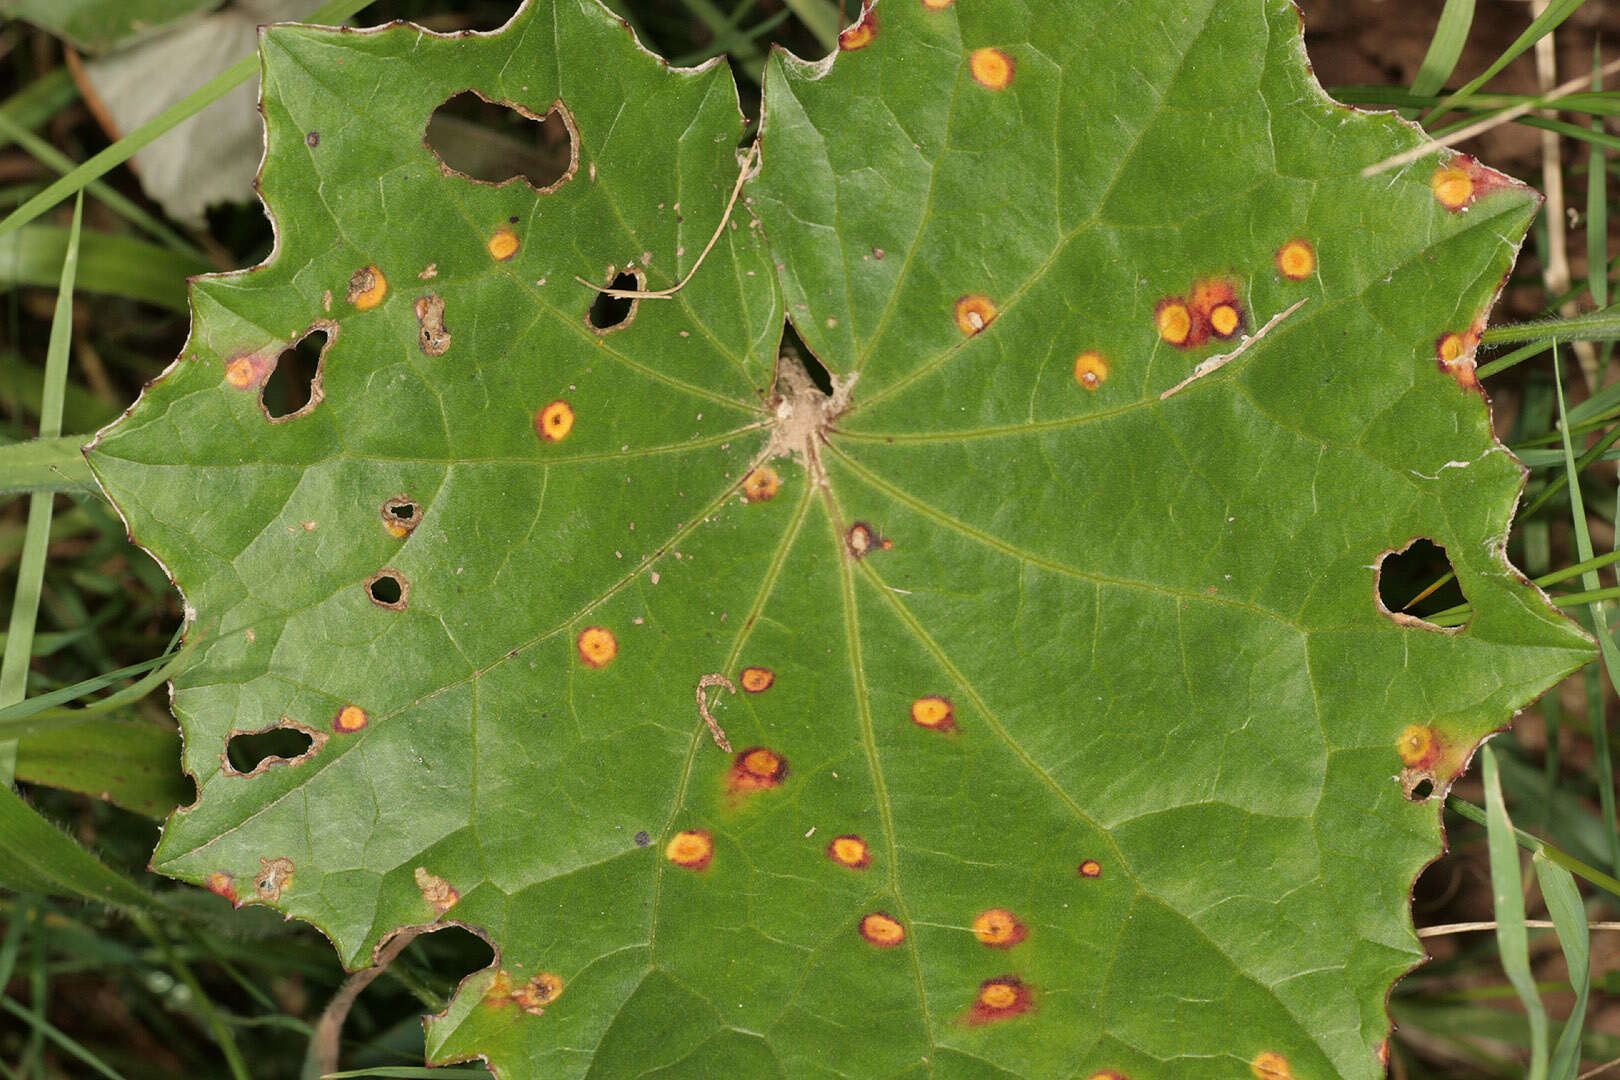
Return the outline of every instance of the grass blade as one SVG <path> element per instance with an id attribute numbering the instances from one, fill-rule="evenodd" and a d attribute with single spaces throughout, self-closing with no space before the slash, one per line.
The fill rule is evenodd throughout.
<path id="1" fill-rule="evenodd" d="M 74 435 L 32 440 L 0 446 L 0 496 L 34 492 L 78 492 L 100 494 L 81 451 L 89 436 Z"/>
<path id="2" fill-rule="evenodd" d="M 131 236 L 92 231 L 84 234 L 79 245 L 79 291 L 107 293 L 184 312 L 188 311 L 187 277 L 214 269 L 208 263 Z M 69 238 L 67 229 L 47 224 L 32 224 L 0 238 L 0 289 L 23 285 L 54 285 Z"/>
<path id="3" fill-rule="evenodd" d="M 1537 854 L 1532 860 L 1543 898 L 1556 929 L 1565 958 L 1575 999 L 1553 1052 L 1549 1068 L 1549 1080 L 1575 1080 L 1581 1060 L 1581 1039 L 1590 988 L 1590 940 L 1585 908 L 1571 874 Z"/>
<path id="4" fill-rule="evenodd" d="M 1475 8 L 1475 0 L 1446 0 L 1437 28 L 1411 87 L 1412 94 L 1418 96 L 1431 96 L 1442 89 L 1453 73 L 1470 30 Z"/>
<path id="5" fill-rule="evenodd" d="M 75 897 L 138 910 L 157 908 L 160 903 L 130 880 L 106 865 L 26 804 L 10 787 L 0 787 L 0 885 L 21 892 L 34 892 Z"/>
<path id="6" fill-rule="evenodd" d="M 1502 795 L 1496 759 L 1490 745 L 1481 749 L 1486 807 L 1485 814 L 1497 939 L 1504 971 L 1520 998 L 1530 1023 L 1531 1042 L 1528 1080 L 1546 1080 L 1548 1064 L 1548 1019 L 1529 966 L 1527 929 L 1518 852 Z"/>
<path id="7" fill-rule="evenodd" d="M 236 62 L 192 93 L 75 168 L 25 203 L 0 223 L 0 238 L 5 236 L 31 221 L 122 163 L 185 120 L 196 114 L 251 78 L 259 70 L 260 58 L 255 54 Z M 306 16 L 309 21 L 319 23 L 340 23 L 365 6 L 370 0 L 331 0 Z"/>
<path id="8" fill-rule="evenodd" d="M 1488 344 L 1495 344 L 1534 341 L 1542 342 L 1554 340 L 1620 340 L 1620 304 L 1566 319 L 1554 319 L 1492 327 L 1481 333 L 1481 342 Z"/>
<path id="9" fill-rule="evenodd" d="M 1589 291 L 1597 308 L 1608 307 L 1607 246 L 1608 233 L 1606 189 L 1607 173 L 1607 157 L 1605 147 L 1593 140 L 1589 148 L 1588 171 L 1587 220 L 1588 268 L 1604 268 L 1603 272 L 1590 272 Z M 1601 46 L 1595 43 L 1593 52 L 1594 60 L 1593 91 L 1602 92 Z M 1595 117 L 1591 124 L 1594 131 L 1601 131 L 1602 120 Z"/>
<path id="10" fill-rule="evenodd" d="M 31 495 L 24 545 L 20 560 L 5 649 L 0 659 L 0 706 L 10 705 L 24 699 L 32 650 L 32 639 L 38 614 L 53 506 L 51 492 L 36 492 Z M 60 435 L 72 328 L 73 292 L 78 263 L 77 253 L 82 221 L 83 199 L 81 195 L 76 203 L 66 255 L 61 266 L 58 295 L 48 343 L 39 437 L 54 438 Z M 13 779 L 17 746 L 13 739 L 0 741 L 0 785 L 9 787 Z"/>
<path id="11" fill-rule="evenodd" d="M 1439 116 L 1465 100 L 1542 37 L 1550 33 L 1582 5 L 1585 0 L 1554 0 L 1526 29 L 1487 69 L 1454 93 L 1441 101 L 1422 121 L 1426 127 Z"/>

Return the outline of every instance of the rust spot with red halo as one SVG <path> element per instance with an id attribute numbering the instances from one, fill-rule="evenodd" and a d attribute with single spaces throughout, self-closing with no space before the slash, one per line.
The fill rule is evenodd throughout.
<path id="1" fill-rule="evenodd" d="M 334 718 L 332 725 L 335 731 L 345 734 L 352 734 L 364 729 L 370 721 L 366 711 L 353 703 L 342 707 Z"/>
<path id="2" fill-rule="evenodd" d="M 757 666 L 743 668 L 740 674 L 740 682 L 743 690 L 749 693 L 761 693 L 770 688 L 774 683 L 775 675 L 771 669 Z"/>
<path id="3" fill-rule="evenodd" d="M 967 1017 L 969 1025 L 979 1026 L 1008 1019 L 1027 1012 L 1033 1007 L 1033 996 L 1030 987 L 1015 975 L 1010 975 L 986 980 L 982 983 Z"/>
<path id="4" fill-rule="evenodd" d="M 225 361 L 225 378 L 227 383 L 235 389 L 248 390 L 260 390 L 275 369 L 283 349 L 279 344 L 258 351 L 240 354 Z"/>
<path id="5" fill-rule="evenodd" d="M 1429 185 L 1434 198 L 1449 212 L 1455 214 L 1464 212 L 1482 197 L 1514 185 L 1511 178 L 1482 165 L 1472 156 L 1458 155 L 1439 167 L 1430 176 Z"/>
<path id="6" fill-rule="evenodd" d="M 862 917 L 858 927 L 860 935 L 869 943 L 879 948 L 892 948 L 903 943 L 906 936 L 905 928 L 898 920 L 884 912 L 872 912 Z"/>
<path id="7" fill-rule="evenodd" d="M 1013 81 L 1016 65 L 1014 59 L 1002 50 L 990 47 L 983 47 L 973 51 L 969 57 L 969 69 L 974 80 L 987 89 L 998 91 L 1006 88 Z"/>
<path id="8" fill-rule="evenodd" d="M 828 845 L 826 851 L 827 856 L 831 861 L 851 869 L 866 869 L 870 864 L 870 854 L 867 844 L 859 835 L 845 834 L 834 838 Z"/>
<path id="9" fill-rule="evenodd" d="M 207 876 L 206 883 L 208 890 L 226 899 L 235 905 L 238 900 L 238 896 L 233 875 L 223 871 L 216 871 Z"/>
<path id="10" fill-rule="evenodd" d="M 1446 332 L 1435 340 L 1435 351 L 1437 366 L 1442 373 L 1449 375 L 1464 389 L 1479 390 L 1480 386 L 1477 376 L 1474 356 L 1479 340 L 1479 333 L 1475 328 L 1464 332 Z"/>
<path id="11" fill-rule="evenodd" d="M 728 789 L 732 795 L 743 795 L 778 787 L 789 772 L 785 758 L 769 748 L 757 746 L 745 749 L 737 754 L 727 778 Z"/>
<path id="12" fill-rule="evenodd" d="M 910 717 L 914 724 L 934 731 L 949 732 L 956 730 L 953 704 L 948 698 L 938 695 L 925 695 L 914 700 L 910 709 Z"/>
<path id="13" fill-rule="evenodd" d="M 1314 248 L 1308 240 L 1296 237 L 1283 244 L 1276 252 L 1274 260 L 1279 273 L 1288 280 L 1299 281 L 1307 279 L 1316 271 L 1316 254 Z"/>
<path id="14" fill-rule="evenodd" d="M 863 521 L 855 521 L 846 532 L 846 545 L 851 555 L 859 560 L 875 550 L 890 550 L 893 546 L 893 541 L 880 535 L 872 525 Z"/>
<path id="15" fill-rule="evenodd" d="M 1086 859 L 1080 863 L 1077 869 L 1078 875 L 1085 878 L 1093 879 L 1100 877 L 1102 873 L 1102 867 L 1099 861 L 1095 859 Z"/>
<path id="16" fill-rule="evenodd" d="M 1008 949 L 1024 941 L 1028 935 L 1028 928 L 1013 913 L 1003 908 L 990 908 L 974 918 L 973 931 L 980 943 L 993 948 Z"/>
<path id="17" fill-rule="evenodd" d="M 839 35 L 838 45 L 841 50 L 851 51 L 863 48 L 872 43 L 878 33 L 879 25 L 875 11 L 868 7 L 863 12 L 860 20 L 844 29 Z"/>
<path id="18" fill-rule="evenodd" d="M 1397 752 L 1407 767 L 1416 770 L 1431 770 L 1442 756 L 1444 744 L 1439 732 L 1431 726 L 1414 724 L 1405 728 L 1396 741 Z"/>
<path id="19" fill-rule="evenodd" d="M 579 657 L 586 666 L 599 669 L 608 665 L 617 656 L 617 642 L 611 631 L 599 626 L 586 627 L 579 635 L 576 644 Z"/>
<path id="20" fill-rule="evenodd" d="M 1199 336 L 1200 343 L 1211 335 L 1225 339 L 1234 336 L 1245 322 L 1245 313 L 1238 295 L 1236 282 L 1225 278 L 1210 278 L 1195 282 L 1190 294 L 1189 306 L 1195 325 L 1194 336 Z"/>
<path id="21" fill-rule="evenodd" d="M 1131 1080 L 1127 1075 L 1119 1071 L 1111 1069 L 1103 1069 L 1088 1075 L 1087 1080 Z"/>
<path id="22" fill-rule="evenodd" d="M 707 867 L 713 858 L 714 846 L 712 835 L 707 830 L 687 830 L 675 834 L 665 846 L 665 857 L 671 862 L 686 869 L 701 870 Z"/>

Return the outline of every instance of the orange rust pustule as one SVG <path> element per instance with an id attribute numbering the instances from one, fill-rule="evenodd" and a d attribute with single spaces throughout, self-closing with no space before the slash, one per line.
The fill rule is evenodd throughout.
<path id="1" fill-rule="evenodd" d="M 233 905 L 237 903 L 238 896 L 233 875 L 222 871 L 217 871 L 207 876 L 206 885 L 208 890 L 230 901 Z"/>
<path id="2" fill-rule="evenodd" d="M 994 303 L 987 297 L 980 294 L 969 294 L 961 297 L 956 301 L 953 310 L 954 321 L 961 332 L 968 336 L 973 336 L 983 331 L 994 321 L 998 314 Z"/>
<path id="3" fill-rule="evenodd" d="M 873 526 L 863 521 L 857 521 L 850 526 L 846 533 L 846 545 L 851 555 L 859 560 L 875 550 L 890 550 L 893 546 L 893 541 L 880 535 Z"/>
<path id="4" fill-rule="evenodd" d="M 388 287 L 385 276 L 379 268 L 373 264 L 356 271 L 350 278 L 346 293 L 347 301 L 361 311 L 371 310 L 379 305 L 387 295 Z"/>
<path id="5" fill-rule="evenodd" d="M 356 705 L 350 704 L 341 708 L 333 719 L 332 727 L 336 732 L 344 734 L 352 734 L 362 730 L 369 724 L 369 718 L 365 710 Z"/>
<path id="6" fill-rule="evenodd" d="M 863 11 L 859 21 L 846 28 L 840 33 L 838 42 L 840 50 L 849 51 L 861 49 L 872 43 L 878 34 L 879 26 L 876 13 L 870 7 Z"/>
<path id="7" fill-rule="evenodd" d="M 1102 873 L 1102 867 L 1099 861 L 1095 859 L 1086 859 L 1078 865 L 1077 872 L 1080 877 L 1091 879 L 1099 878 Z"/>
<path id="8" fill-rule="evenodd" d="M 1197 324 L 1187 303 L 1182 297 L 1172 296 L 1160 300 L 1155 307 L 1154 320 L 1155 327 L 1162 341 L 1179 348 L 1190 348 L 1202 343 L 1202 338 L 1196 338 Z"/>
<path id="9" fill-rule="evenodd" d="M 969 1024 L 975 1026 L 1006 1020 L 1029 1011 L 1033 1006 L 1033 997 L 1030 987 L 1016 976 L 1009 975 L 986 980 L 982 983 L 967 1018 Z"/>
<path id="10" fill-rule="evenodd" d="M 780 489 L 780 477 L 769 465 L 761 465 L 749 473 L 743 482 L 742 490 L 745 501 L 751 503 L 768 501 L 776 496 Z"/>
<path id="11" fill-rule="evenodd" d="M 1286 242 L 1277 250 L 1274 259 L 1279 274 L 1288 280 L 1299 281 L 1307 279 L 1316 271 L 1316 255 L 1313 245 L 1305 239 L 1296 237 Z"/>
<path id="12" fill-rule="evenodd" d="M 1436 363 L 1441 372 L 1450 376 L 1464 389 L 1479 390 L 1480 386 L 1477 376 L 1474 355 L 1479 339 L 1477 332 L 1470 330 L 1462 333 L 1448 332 L 1437 338 L 1435 344 Z"/>
<path id="13" fill-rule="evenodd" d="M 508 261 L 515 257 L 521 247 L 521 243 L 515 231 L 510 228 L 503 227 L 496 230 L 487 241 L 486 246 L 490 255 L 494 260 L 503 262 Z"/>
<path id="14" fill-rule="evenodd" d="M 1262 1051 L 1251 1062 L 1251 1071 L 1256 1080 L 1294 1080 L 1290 1064 L 1285 1056 L 1273 1051 Z"/>
<path id="15" fill-rule="evenodd" d="M 914 700 L 910 709 L 910 717 L 913 723 L 930 730 L 942 732 L 951 732 L 956 730 L 953 704 L 948 698 L 937 695 L 925 695 Z"/>
<path id="16" fill-rule="evenodd" d="M 1482 165 L 1472 156 L 1458 155 L 1449 162 L 1438 167 L 1430 176 L 1429 185 L 1435 199 L 1447 211 L 1454 214 L 1465 212 L 1482 197 L 1509 186 L 1513 182 L 1506 177 Z"/>
<path id="17" fill-rule="evenodd" d="M 739 680 L 744 691 L 755 694 L 768 690 L 774 684 L 775 674 L 770 668 L 751 666 L 743 669 L 740 674 Z"/>
<path id="18" fill-rule="evenodd" d="M 1236 283 L 1228 279 L 1214 278 L 1196 281 L 1190 293 L 1189 307 L 1195 326 L 1192 335 L 1200 344 L 1212 335 L 1224 339 L 1232 338 L 1244 325 L 1245 313 L 1238 296 Z"/>
<path id="19" fill-rule="evenodd" d="M 243 354 L 229 359 L 225 362 L 225 378 L 228 385 L 241 390 L 257 390 L 262 387 L 276 368 L 280 354 L 280 348 L 271 348 L 263 351 Z"/>
<path id="20" fill-rule="evenodd" d="M 872 912 L 861 918 L 858 928 L 860 935 L 869 943 L 879 948 L 892 948 L 903 943 L 906 936 L 905 928 L 898 920 L 884 912 Z"/>
<path id="21" fill-rule="evenodd" d="M 665 857 L 671 862 L 686 869 L 701 870 L 707 867 L 713 859 L 714 845 L 712 836 L 707 830 L 687 830 L 675 834 L 665 846 Z"/>
<path id="22" fill-rule="evenodd" d="M 1131 1080 L 1127 1075 L 1117 1070 L 1109 1069 L 1103 1069 L 1088 1075 L 1087 1080 Z"/>
<path id="23" fill-rule="evenodd" d="M 1095 350 L 1085 350 L 1077 356 L 1074 366 L 1074 377 L 1077 383 L 1088 391 L 1095 391 L 1107 380 L 1110 370 L 1109 363 L 1102 353 Z"/>
<path id="24" fill-rule="evenodd" d="M 616 639 L 610 630 L 597 626 L 592 626 L 582 630 L 577 639 L 577 651 L 581 660 L 586 666 L 599 669 L 607 666 L 616 657 L 617 651 Z"/>
<path id="25" fill-rule="evenodd" d="M 534 423 L 537 434 L 546 442 L 558 442 L 567 436 L 574 425 L 576 415 L 568 402 L 558 399 L 549 403 L 536 413 Z"/>
<path id="26" fill-rule="evenodd" d="M 545 1007 L 555 1001 L 563 991 L 564 981 L 560 976 L 549 972 L 541 972 L 532 977 L 522 985 L 511 992 L 511 999 L 528 1014 L 537 1016 L 543 1014 Z"/>
<path id="27" fill-rule="evenodd" d="M 748 794 L 774 788 L 780 785 L 788 773 L 787 761 L 780 755 L 767 747 L 750 747 L 737 754 L 727 778 L 728 788 L 733 795 Z"/>
<path id="28" fill-rule="evenodd" d="M 973 931 L 980 943 L 993 948 L 1008 949 L 1024 941 L 1028 935 L 1028 928 L 1013 913 L 1003 908 L 990 908 L 974 918 Z"/>
<path id="29" fill-rule="evenodd" d="M 1011 56 L 1001 50 L 989 47 L 975 49 L 969 56 L 969 69 L 975 81 L 986 88 L 995 91 L 1003 90 L 1012 82 L 1015 72 L 1015 62 Z"/>
<path id="30" fill-rule="evenodd" d="M 1431 770 L 1437 763 L 1442 755 L 1444 746 L 1441 736 L 1433 727 L 1425 725 L 1410 725 L 1402 731 L 1396 742 L 1396 749 L 1404 764 L 1410 769 L 1422 771 Z"/>
<path id="31" fill-rule="evenodd" d="M 931 10 L 942 10 L 951 6 L 956 0 L 922 0 L 924 6 Z"/>
<path id="32" fill-rule="evenodd" d="M 846 834 L 834 838 L 826 848 L 827 857 L 833 862 L 850 869 L 863 870 L 869 867 L 871 861 L 869 849 L 863 838 L 853 834 Z"/>

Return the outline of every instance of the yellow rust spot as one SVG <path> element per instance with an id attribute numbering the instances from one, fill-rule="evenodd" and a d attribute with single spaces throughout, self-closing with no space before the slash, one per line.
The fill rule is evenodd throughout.
<path id="1" fill-rule="evenodd" d="M 361 311 L 371 310 L 379 305 L 387 295 L 388 287 L 386 279 L 381 270 L 375 265 L 368 265 L 355 272 L 350 279 L 346 295 L 347 301 Z"/>
<path id="2" fill-rule="evenodd" d="M 1002 90 L 1011 83 L 1014 72 L 1014 60 L 1005 53 L 995 48 L 984 47 L 975 50 L 970 54 L 969 65 L 972 76 L 980 84 L 991 90 Z"/>
<path id="3" fill-rule="evenodd" d="M 922 727 L 938 731 L 951 731 L 955 729 L 954 708 L 949 699 L 939 695 L 928 695 L 915 699 L 911 706 L 910 713 L 912 722 Z"/>
<path id="4" fill-rule="evenodd" d="M 513 987 L 511 974 L 504 970 L 499 970 L 492 977 L 483 994 L 483 1004 L 496 1008 L 510 1004 Z"/>
<path id="5" fill-rule="evenodd" d="M 582 662 L 593 668 L 601 668 L 606 666 L 616 657 L 617 651 L 616 639 L 610 630 L 596 626 L 588 627 L 579 634 L 577 641 L 577 649 Z"/>
<path id="6" fill-rule="evenodd" d="M 1430 186 L 1437 201 L 1449 211 L 1456 212 L 1466 208 L 1473 199 L 1475 192 L 1475 184 L 1473 178 L 1467 170 L 1453 165 L 1440 167 L 1431 175 Z"/>
<path id="7" fill-rule="evenodd" d="M 750 747 L 737 754 L 728 777 L 728 788 L 733 796 L 742 795 L 777 787 L 787 775 L 788 769 L 787 762 L 780 754 L 766 747 Z"/>
<path id="8" fill-rule="evenodd" d="M 942 10 L 951 6 L 956 0 L 923 0 L 924 6 L 932 10 Z"/>
<path id="9" fill-rule="evenodd" d="M 1442 372 L 1450 376 L 1466 389 L 1479 389 L 1473 354 L 1478 342 L 1477 334 L 1472 330 L 1465 333 L 1449 332 L 1436 339 L 1435 348 L 1437 365 Z"/>
<path id="10" fill-rule="evenodd" d="M 261 899 L 269 903 L 278 902 L 285 887 L 291 883 L 295 867 L 293 861 L 285 857 L 269 860 L 261 858 L 261 868 L 254 881 L 256 891 Z"/>
<path id="11" fill-rule="evenodd" d="M 905 940 L 906 932 L 901 923 L 885 912 L 874 912 L 866 915 L 860 921 L 859 932 L 866 941 L 879 948 L 888 948 L 900 945 Z"/>
<path id="12" fill-rule="evenodd" d="M 340 733 L 349 734 L 357 732 L 365 728 L 370 720 L 365 710 L 356 705 L 349 704 L 340 709 L 333 721 L 333 729 Z"/>
<path id="13" fill-rule="evenodd" d="M 745 500 L 751 503 L 767 501 L 777 495 L 780 489 L 780 477 L 769 465 L 761 465 L 750 472 L 743 482 L 742 489 Z"/>
<path id="14" fill-rule="evenodd" d="M 843 30 L 839 36 L 839 49 L 846 51 L 857 50 L 871 44 L 877 35 L 878 25 L 876 13 L 869 8 L 864 11 L 860 20 Z"/>
<path id="15" fill-rule="evenodd" d="M 245 389 L 252 385 L 255 379 L 255 366 L 250 356 L 243 356 L 227 362 L 226 371 L 226 380 L 232 386 L 239 389 Z"/>
<path id="16" fill-rule="evenodd" d="M 1126 1075 L 1116 1070 L 1108 1069 L 1095 1072 L 1088 1077 L 1087 1080 L 1130 1080 Z"/>
<path id="17" fill-rule="evenodd" d="M 1159 302 L 1155 312 L 1155 326 L 1161 338 L 1172 345 L 1181 345 L 1187 342 L 1192 333 L 1192 319 L 1191 312 L 1185 301 L 1176 296 Z"/>
<path id="18" fill-rule="evenodd" d="M 700 870 L 708 866 L 714 854 L 714 846 L 711 834 L 703 830 L 689 830 L 676 833 L 665 846 L 665 857 L 671 862 L 686 869 Z"/>
<path id="19" fill-rule="evenodd" d="M 988 298 L 980 294 L 969 294 L 958 299 L 954 306 L 954 319 L 959 330 L 965 335 L 972 336 L 981 332 L 997 317 L 996 305 Z"/>
<path id="20" fill-rule="evenodd" d="M 1077 356 L 1074 366 L 1074 378 L 1085 389 L 1095 391 L 1108 379 L 1110 366 L 1107 360 L 1099 351 L 1087 350 Z"/>
<path id="21" fill-rule="evenodd" d="M 206 887 L 211 891 L 235 904 L 238 898 L 233 875 L 222 871 L 217 871 L 210 874 L 206 880 Z"/>
<path id="22" fill-rule="evenodd" d="M 968 1023 L 976 1026 L 1007 1019 L 1025 1012 L 1031 1008 L 1033 1001 L 1030 988 L 1015 976 L 1010 975 L 987 980 L 981 984 L 968 1017 Z"/>
<path id="23" fill-rule="evenodd" d="M 423 867 L 417 867 L 414 872 L 415 881 L 425 901 L 441 914 L 451 909 L 460 899 L 459 891 L 452 887 L 447 880 L 431 873 Z"/>
<path id="24" fill-rule="evenodd" d="M 1011 912 L 1002 908 L 992 908 L 983 912 L 973 920 L 973 932 L 981 943 L 991 947 L 1005 949 L 1018 944 L 1026 939 L 1028 932 L 1024 924 Z"/>
<path id="25" fill-rule="evenodd" d="M 555 1001 L 563 991 L 565 981 L 559 976 L 549 972 L 542 972 L 532 977 L 521 986 L 511 991 L 510 998 L 527 1013 L 537 1016 L 543 1014 L 545 1007 Z"/>
<path id="26" fill-rule="evenodd" d="M 775 676 L 772 670 L 768 668 L 754 666 L 744 668 L 740 674 L 740 682 L 743 689 L 749 693 L 760 693 L 768 689 L 773 685 Z"/>
<path id="27" fill-rule="evenodd" d="M 1095 859 L 1087 859 L 1080 863 L 1077 869 L 1078 874 L 1082 877 L 1094 879 L 1100 877 L 1102 872 L 1102 867 L 1099 861 Z"/>
<path id="28" fill-rule="evenodd" d="M 1265 1051 L 1256 1055 L 1251 1064 L 1251 1071 L 1256 1080 L 1293 1080 L 1293 1075 L 1287 1058 L 1281 1054 L 1273 1051 Z"/>
<path id="29" fill-rule="evenodd" d="M 543 440 L 550 442 L 560 441 L 570 433 L 575 421 L 575 412 L 566 401 L 560 399 L 551 402 L 537 412 L 534 423 L 537 432 Z"/>
<path id="30" fill-rule="evenodd" d="M 491 257 L 497 261 L 508 261 L 518 253 L 520 246 L 520 241 L 515 231 L 509 228 L 503 227 L 493 233 L 486 245 Z"/>
<path id="31" fill-rule="evenodd" d="M 1224 338 L 1230 338 L 1240 327 L 1242 322 L 1241 314 L 1234 305 L 1222 303 L 1214 306 L 1210 313 L 1210 323 L 1212 331 L 1218 336 Z"/>
<path id="32" fill-rule="evenodd" d="M 890 550 L 893 546 L 893 541 L 879 535 L 871 525 L 865 522 L 857 521 L 846 531 L 846 544 L 849 551 L 856 559 L 863 558 L 874 550 Z"/>
<path id="33" fill-rule="evenodd" d="M 870 854 L 867 844 L 860 836 L 851 834 L 835 837 L 828 845 L 826 851 L 828 858 L 839 865 L 852 869 L 866 869 L 870 864 Z"/>
<path id="34" fill-rule="evenodd" d="M 1275 261 L 1278 271 L 1283 277 L 1297 281 L 1306 279 L 1314 273 L 1316 266 L 1316 255 L 1313 247 L 1307 240 L 1296 238 L 1288 241 L 1276 252 Z"/>
<path id="35" fill-rule="evenodd" d="M 1396 748 L 1403 762 L 1409 767 L 1415 769 L 1427 769 L 1432 767 L 1440 757 L 1441 741 L 1437 732 L 1431 727 L 1424 725 L 1410 725 L 1402 731 L 1396 742 Z"/>
<path id="36" fill-rule="evenodd" d="M 1464 335 L 1456 333 L 1447 333 L 1441 337 L 1437 343 L 1436 348 L 1438 359 L 1443 363 L 1449 365 L 1454 363 L 1463 356 L 1466 350 Z"/>

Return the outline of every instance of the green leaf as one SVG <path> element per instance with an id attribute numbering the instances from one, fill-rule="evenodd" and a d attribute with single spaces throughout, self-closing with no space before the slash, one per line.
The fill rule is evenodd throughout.
<path id="1" fill-rule="evenodd" d="M 1444 791 L 1482 737 L 1592 654 L 1592 644 L 1507 564 L 1502 550 L 1524 470 L 1495 440 L 1473 377 L 1471 347 L 1536 205 L 1528 189 L 1459 158 L 1469 186 L 1431 185 L 1433 163 L 1366 180 L 1359 169 L 1422 141 L 1399 117 L 1359 115 L 1327 100 L 1306 69 L 1296 10 L 1284 0 L 1108 5 L 1049 21 L 997 0 L 885 1 L 818 65 L 775 54 L 767 67 L 759 171 L 726 219 L 747 133 L 726 68 L 667 69 L 592 0 L 526 5 L 502 34 L 450 39 L 405 26 L 349 35 L 279 26 L 265 33 L 266 195 L 280 244 L 265 266 L 195 282 L 188 350 L 92 448 L 91 466 L 133 531 L 185 591 L 198 658 L 174 683 L 197 800 L 165 826 L 155 869 L 318 924 L 355 968 L 398 929 L 458 921 L 484 933 L 499 952 L 428 1025 L 430 1063 L 485 1057 L 503 1076 L 1222 1076 L 1375 1077 L 1390 984 L 1421 957 L 1405 907 L 1414 875 L 1439 852 L 1438 806 L 1405 797 L 1424 783 Z M 551 190 L 481 184 L 442 168 L 422 136 L 437 105 L 463 90 L 570 121 L 579 167 Z M 1380 609 L 1377 566 L 1419 536 L 1445 547 L 1473 615 L 1454 633 Z M 259 393 L 290 344 L 318 330 L 328 344 L 309 409 L 271 421 Z M 224 764 L 230 738 L 279 726 L 304 731 L 308 753 L 241 775 Z M 588 289 L 628 273 L 646 295 L 611 329 Z"/>
<path id="2" fill-rule="evenodd" d="M 24 781 L 67 789 L 101 798 L 148 817 L 163 818 L 190 798 L 189 786 L 177 769 L 180 750 L 178 733 L 150 725 L 96 717 L 65 729 L 29 734 L 18 741 L 17 776 Z"/>
<path id="3" fill-rule="evenodd" d="M 0 0 L 0 13 L 29 21 L 68 41 L 77 49 L 98 53 L 146 36 L 179 19 L 219 6 L 220 0 Z"/>

